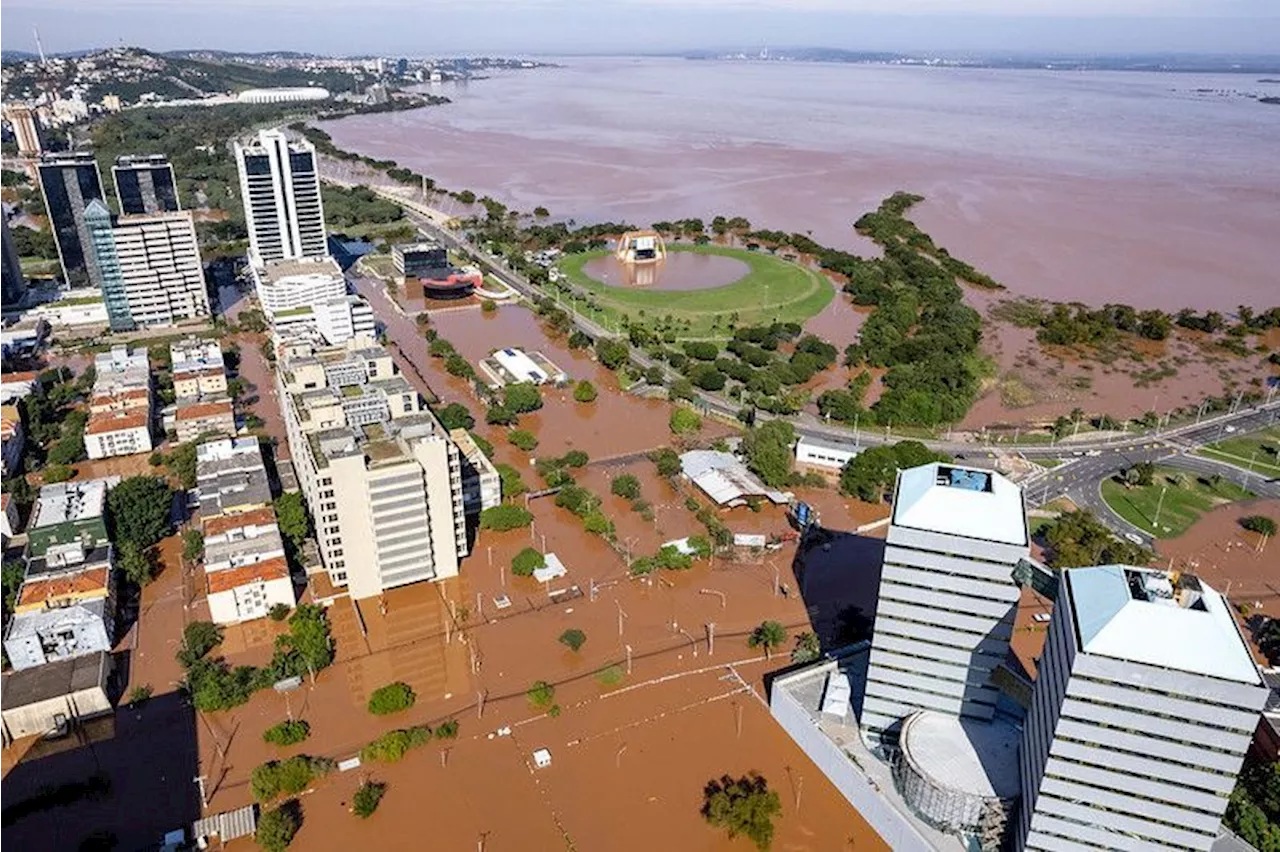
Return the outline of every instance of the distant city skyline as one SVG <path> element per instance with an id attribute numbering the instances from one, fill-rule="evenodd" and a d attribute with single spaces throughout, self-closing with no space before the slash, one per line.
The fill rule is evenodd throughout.
<path id="1" fill-rule="evenodd" d="M 448 55 L 480 52 L 518 54 L 646 53 L 689 50 L 804 46 L 912 52 L 984 52 L 1007 51 L 1076 53 L 1179 52 L 1274 54 L 1280 45 L 1280 15 L 1271 0 L 970 0 L 961 14 L 953 0 L 800 0 L 796 5 L 778 0 L 604 0 L 587 4 L 578 0 L 478 0 L 465 6 L 433 0 L 372 0 L 361 5 L 359 17 L 332 0 L 303 3 L 298 0 L 243 0 L 174 2 L 170 0 L 11 0 L 4 8 L 3 49 L 35 52 L 34 28 L 38 28 L 46 52 L 72 51 L 128 44 L 156 50 L 219 49 L 234 51 L 290 50 L 331 54 Z M 251 15 L 255 26 L 244 27 L 245 15 Z M 502 27 L 494 27 L 495 14 L 501 14 Z"/>

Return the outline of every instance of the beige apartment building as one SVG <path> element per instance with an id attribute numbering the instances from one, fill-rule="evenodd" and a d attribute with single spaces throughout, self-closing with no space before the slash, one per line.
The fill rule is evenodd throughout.
<path id="1" fill-rule="evenodd" d="M 390 353 L 367 338 L 357 338 L 339 346 L 320 347 L 299 341 L 281 343 L 276 383 L 298 479 L 314 519 L 322 562 L 334 586 L 347 586 L 352 599 L 368 598 L 400 585 L 457 576 L 459 559 L 467 553 L 461 458 L 457 447 L 408 382 L 395 369 Z"/>

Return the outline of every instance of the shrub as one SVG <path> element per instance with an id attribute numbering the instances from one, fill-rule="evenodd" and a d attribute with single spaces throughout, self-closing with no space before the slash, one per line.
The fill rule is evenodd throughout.
<path id="1" fill-rule="evenodd" d="M 664 477 L 672 477 L 681 472 L 681 465 L 679 455 L 672 449 L 667 447 L 652 452 L 649 457 L 654 463 L 659 474 Z"/>
<path id="2" fill-rule="evenodd" d="M 537 437 L 527 430 L 512 430 L 507 434 L 507 438 L 510 443 L 520 449 L 529 452 L 535 449 L 539 443 Z"/>
<path id="3" fill-rule="evenodd" d="M 268 617 L 272 620 L 278 622 L 284 622 L 289 616 L 290 612 L 290 608 L 287 604 L 281 603 L 276 603 L 268 610 Z"/>
<path id="4" fill-rule="evenodd" d="M 295 795 L 305 790 L 315 778 L 328 774 L 336 767 L 336 763 L 331 759 L 299 755 L 283 761 L 270 761 L 254 768 L 251 773 L 251 792 L 255 799 L 263 802 L 272 800 L 281 795 Z"/>
<path id="5" fill-rule="evenodd" d="M 510 498 L 525 493 L 528 489 L 519 470 L 505 463 L 499 463 L 494 466 L 501 478 L 501 491 L 503 498 Z"/>
<path id="6" fill-rule="evenodd" d="M 625 677 L 625 670 L 621 665 L 613 664 L 596 672 L 596 679 L 602 686 L 609 687 L 615 686 L 621 683 Z"/>
<path id="7" fill-rule="evenodd" d="M 1269 537 L 1275 536 L 1277 529 L 1277 524 L 1272 518 L 1262 515 L 1251 515 L 1242 518 L 1239 523 L 1245 529 Z"/>
<path id="8" fill-rule="evenodd" d="M 436 412 L 438 418 L 446 430 L 450 430 L 459 428 L 470 429 L 475 425 L 475 420 L 467 406 L 455 402 L 444 406 Z"/>
<path id="9" fill-rule="evenodd" d="M 552 706 L 554 702 L 555 690 L 554 686 L 545 681 L 539 680 L 534 683 L 527 692 L 528 699 L 535 708 L 544 709 Z"/>
<path id="10" fill-rule="evenodd" d="M 590 403 L 595 401 L 598 396 L 598 392 L 594 385 L 588 380 L 581 380 L 576 386 L 573 393 L 574 398 L 577 402 L 584 403 Z"/>
<path id="11" fill-rule="evenodd" d="M 63 482 L 72 478 L 75 474 L 75 469 L 69 466 L 60 464 L 50 464 L 45 467 L 42 473 L 44 482 L 51 484 Z"/>
<path id="12" fill-rule="evenodd" d="M 296 801 L 290 801 L 276 808 L 262 811 L 258 817 L 255 840 L 267 852 L 281 852 L 289 846 L 300 827 L 299 808 Z"/>
<path id="13" fill-rule="evenodd" d="M 353 798 L 352 812 L 360 818 L 367 818 L 375 812 L 386 789 L 387 784 L 367 780 L 357 790 Z M 485 305 L 493 305 L 493 302 L 485 301 Z"/>
<path id="14" fill-rule="evenodd" d="M 589 457 L 587 453 L 581 450 L 570 450 L 559 460 L 564 466 L 572 468 L 580 468 L 586 465 L 589 461 Z"/>
<path id="15" fill-rule="evenodd" d="M 367 706 L 369 712 L 375 715 L 386 715 L 407 709 L 415 703 L 416 695 L 408 685 L 402 682 L 396 682 L 379 688 L 370 696 Z"/>
<path id="16" fill-rule="evenodd" d="M 150 684 L 144 684 L 133 688 L 129 693 L 128 704 L 132 707 L 138 707 L 145 703 L 153 695 L 153 690 Z"/>
<path id="17" fill-rule="evenodd" d="M 640 496 L 641 490 L 641 484 L 636 476 L 629 474 L 623 474 L 614 478 L 611 483 L 611 493 L 630 500 L 634 500 Z"/>
<path id="18" fill-rule="evenodd" d="M 558 641 L 577 653 L 585 643 L 587 638 L 585 632 L 575 628 L 564 631 L 560 636 Z"/>
<path id="19" fill-rule="evenodd" d="M 434 735 L 436 739 L 454 739 L 458 736 L 459 724 L 456 719 L 449 719 L 440 723 L 435 730 Z"/>
<path id="20" fill-rule="evenodd" d="M 489 299 L 484 299 L 481 303 L 481 311 L 485 314 L 490 314 L 497 311 L 497 304 L 493 301 Z"/>
<path id="21" fill-rule="evenodd" d="M 760 851 L 770 849 L 774 831 L 773 819 L 781 812 L 781 804 L 777 793 L 768 789 L 767 781 L 759 776 L 751 775 L 736 779 L 726 775 L 717 781 L 710 781 L 704 789 L 704 802 L 701 812 L 705 820 L 711 825 L 725 829 L 731 839 L 741 834 L 750 839 Z"/>
<path id="22" fill-rule="evenodd" d="M 506 385 L 503 391 L 503 407 L 515 414 L 528 413 L 542 408 L 543 402 L 538 386 L 527 382 Z"/>
<path id="23" fill-rule="evenodd" d="M 672 413 L 669 420 L 669 428 L 672 433 L 679 436 L 687 435 L 700 430 L 702 424 L 699 416 L 694 412 L 685 408 L 676 408 Z"/>
<path id="24" fill-rule="evenodd" d="M 423 746 L 431 740 L 433 731 L 426 725 L 390 731 L 372 741 L 361 750 L 361 759 L 365 761 L 377 761 L 387 763 L 398 762 L 410 750 Z"/>
<path id="25" fill-rule="evenodd" d="M 544 567 L 546 563 L 544 555 L 532 547 L 525 547 L 512 558 L 511 566 L 513 575 L 526 577 L 532 576 L 535 571 Z"/>
<path id="26" fill-rule="evenodd" d="M 509 505 L 500 505 L 484 510 L 480 515 L 480 528 L 495 531 L 505 531 L 529 526 L 533 519 L 533 515 L 527 510 L 517 506 Z"/>
<path id="27" fill-rule="evenodd" d="M 203 658 L 222 641 L 223 632 L 221 627 L 210 622 L 204 621 L 193 621 L 184 626 L 183 633 L 183 644 L 177 655 L 178 662 L 185 668 L 190 668 L 194 662 Z"/>
<path id="28" fill-rule="evenodd" d="M 583 529 L 589 533 L 609 537 L 614 533 L 614 527 L 613 522 L 599 510 L 593 510 L 583 517 Z"/>
<path id="29" fill-rule="evenodd" d="M 279 723 L 264 731 L 263 738 L 265 742 L 281 746 L 286 746 L 300 743 L 308 738 L 310 728 L 307 722 L 300 720 L 290 720 Z"/>

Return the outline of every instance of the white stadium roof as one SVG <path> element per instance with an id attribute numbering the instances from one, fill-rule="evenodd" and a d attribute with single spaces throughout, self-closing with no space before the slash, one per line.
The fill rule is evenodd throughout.
<path id="1" fill-rule="evenodd" d="M 1001 474 L 990 471 L 942 463 L 932 463 L 900 471 L 894 502 L 892 523 L 896 526 L 1020 546 L 1028 544 L 1027 524 L 1021 489 Z"/>

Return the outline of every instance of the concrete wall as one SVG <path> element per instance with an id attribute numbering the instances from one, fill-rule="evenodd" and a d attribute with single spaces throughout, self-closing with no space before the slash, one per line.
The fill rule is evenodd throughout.
<path id="1" fill-rule="evenodd" d="M 68 718 L 81 720 L 112 712 L 112 708 L 105 691 L 97 687 L 15 708 L 4 708 L 3 713 L 4 732 L 10 741 L 28 736 L 45 734 L 55 728 L 55 716 L 60 713 Z"/>
<path id="2" fill-rule="evenodd" d="M 769 707 L 774 718 L 881 837 L 896 852 L 935 852 L 934 846 L 925 839 L 904 816 L 881 796 L 871 782 L 839 747 L 819 730 L 806 710 L 784 689 L 774 682 Z"/>

